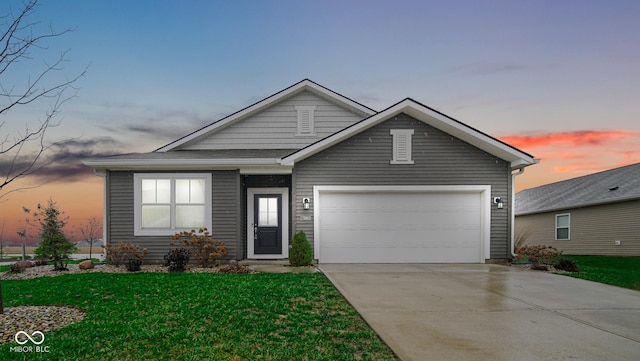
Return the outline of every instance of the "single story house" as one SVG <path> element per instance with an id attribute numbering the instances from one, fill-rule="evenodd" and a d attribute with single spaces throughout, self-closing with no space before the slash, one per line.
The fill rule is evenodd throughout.
<path id="1" fill-rule="evenodd" d="M 105 239 L 109 242 L 127 241 L 148 249 L 147 261 L 160 261 L 169 249 L 169 236 L 179 231 L 207 227 L 214 238 L 226 242 L 229 259 L 287 259 L 292 235 L 303 230 L 314 250 L 314 258 L 322 263 L 479 263 L 510 258 L 513 250 L 513 188 L 515 175 L 538 161 L 530 155 L 414 100 L 407 98 L 379 112 L 306 79 L 149 153 L 120 155 L 84 161 L 105 178 Z"/>
<path id="2" fill-rule="evenodd" d="M 640 256 L 640 163 L 626 166 L 521 191 L 516 196 L 516 241 L 524 245 L 549 245 L 561 250 L 566 254 L 587 255 Z"/>

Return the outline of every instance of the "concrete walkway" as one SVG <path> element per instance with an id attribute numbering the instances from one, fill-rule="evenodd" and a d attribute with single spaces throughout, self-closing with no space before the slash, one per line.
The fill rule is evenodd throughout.
<path id="1" fill-rule="evenodd" d="M 320 268 L 353 306 L 402 360 L 598 360 L 640 360 L 640 292 L 562 276 L 498 265 L 355 265 L 321 264 Z"/>

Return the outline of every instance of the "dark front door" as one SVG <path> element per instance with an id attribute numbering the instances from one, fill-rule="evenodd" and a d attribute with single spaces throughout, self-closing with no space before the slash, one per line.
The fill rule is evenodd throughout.
<path id="1" fill-rule="evenodd" d="M 254 254 L 282 254 L 282 195 L 278 194 L 254 194 L 254 218 L 253 222 L 254 228 Z"/>

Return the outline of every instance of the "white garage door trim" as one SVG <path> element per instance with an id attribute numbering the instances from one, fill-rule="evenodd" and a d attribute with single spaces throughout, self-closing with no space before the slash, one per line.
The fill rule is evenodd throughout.
<path id="1" fill-rule="evenodd" d="M 320 229 L 321 194 L 326 193 L 348 193 L 369 192 L 392 193 L 416 193 L 414 192 L 435 193 L 459 192 L 462 193 L 479 193 L 481 198 L 481 228 L 480 235 L 481 249 L 479 263 L 485 263 L 485 259 L 489 258 L 490 252 L 491 201 L 491 186 L 487 185 L 463 185 L 441 186 L 325 186 L 313 186 L 314 202 L 314 254 L 318 257 L 318 261 L 323 262 L 320 258 L 320 247 L 322 243 L 322 235 Z"/>

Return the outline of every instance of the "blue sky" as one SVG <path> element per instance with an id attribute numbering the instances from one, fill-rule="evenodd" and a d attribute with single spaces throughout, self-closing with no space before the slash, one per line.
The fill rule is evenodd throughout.
<path id="1" fill-rule="evenodd" d="M 57 27 L 76 27 L 76 32 L 56 40 L 61 49 L 70 48 L 69 73 L 90 63 L 89 73 L 80 83 L 79 99 L 65 111 L 65 117 L 84 122 L 126 122 L 148 125 L 150 121 L 163 122 L 160 116 L 184 117 L 185 129 L 219 118 L 307 77 L 376 109 L 382 109 L 403 98 L 409 96 L 498 137 L 524 131 L 595 129 L 632 125 L 638 114 L 632 105 L 637 98 L 640 69 L 637 23 L 640 18 L 640 4 L 636 1 L 449 1 L 443 2 L 415 1 L 92 1 L 44 1 L 37 15 Z"/>
<path id="2" fill-rule="evenodd" d="M 152 1 L 148 0 L 118 1 L 43 0 L 32 19 L 55 29 L 75 28 L 74 32 L 48 42 L 48 49 L 32 56 L 46 60 L 69 48 L 68 61 L 56 76 L 73 76 L 89 66 L 86 76 L 77 82 L 79 96 L 62 108 L 63 124 L 52 131 L 51 140 L 74 138 L 69 155 L 52 174 L 58 180 L 36 191 L 15 193 L 9 204 L 35 203 L 34 198 L 58 193 L 72 181 L 90 186 L 101 197 L 101 181 L 87 172 L 77 175 L 63 164 L 77 164 L 82 157 L 113 153 L 149 151 L 306 78 L 380 111 L 408 96 L 543 159 L 541 164 L 527 170 L 518 180 L 520 189 L 640 161 L 640 58 L 640 1 L 543 0 L 537 1 Z M 39 106 L 14 112 L 12 122 L 0 130 L 7 132 L 35 120 L 45 108 Z M 26 68 L 1 80 L 20 84 L 31 69 Z M 22 1 L 10 0 L 0 4 L 2 14 L 19 7 Z"/>

